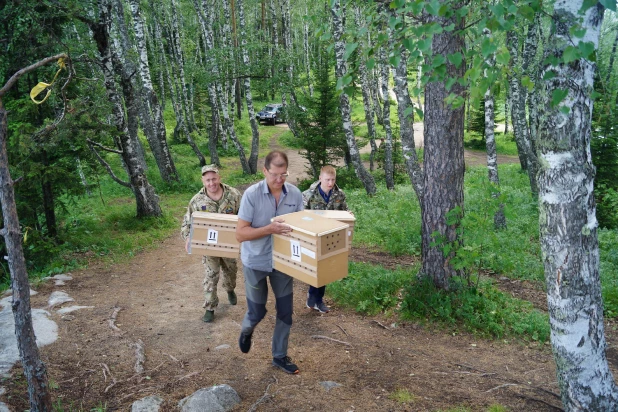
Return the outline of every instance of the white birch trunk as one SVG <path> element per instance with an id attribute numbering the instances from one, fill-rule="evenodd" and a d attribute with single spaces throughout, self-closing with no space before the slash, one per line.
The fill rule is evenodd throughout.
<path id="1" fill-rule="evenodd" d="M 143 91 L 145 97 L 142 101 L 146 108 L 146 116 L 153 126 L 151 132 L 146 134 L 154 155 L 163 179 L 166 182 L 179 179 L 167 142 L 166 131 L 162 109 L 159 104 L 157 96 L 154 89 L 151 77 L 147 50 L 145 40 L 144 27 L 140 12 L 139 4 L 139 0 L 129 0 L 133 21 L 139 61 L 139 73 L 141 78 Z M 147 136 L 153 132 L 152 136 Z"/>
<path id="2" fill-rule="evenodd" d="M 538 144 L 542 167 L 539 172 L 539 219 L 542 255 L 544 263 L 551 331 L 551 341 L 557 368 L 558 381 L 565 411 L 616 411 L 618 407 L 618 391 L 607 361 L 603 317 L 603 306 L 599 273 L 599 257 L 596 214 L 593 190 L 595 169 L 592 163 L 590 148 L 593 82 L 595 63 L 581 58 L 568 64 L 546 65 L 542 74 L 552 72 L 557 76 L 543 82 L 543 92 L 545 112 L 541 122 Z M 603 17 L 603 7 L 598 3 L 588 8 L 581 22 L 579 12 L 584 0 L 572 1 L 559 0 L 555 3 L 553 32 L 546 53 L 561 60 L 566 47 L 582 42 L 592 43 L 598 50 L 599 31 Z M 556 90 L 565 90 L 569 93 L 558 107 L 552 107 L 552 93 Z M 569 29 L 579 22 L 587 32 L 581 39 L 570 35 Z M 568 115 L 560 110 L 560 106 L 569 108 Z"/>
<path id="3" fill-rule="evenodd" d="M 398 102 L 397 111 L 400 127 L 400 134 L 402 145 L 402 153 L 405 160 L 406 170 L 416 194 L 420 205 L 422 206 L 422 200 L 424 192 L 424 176 L 419 161 L 415 146 L 413 125 L 414 121 L 413 103 L 409 95 L 407 76 L 407 62 L 409 54 L 403 46 L 400 50 L 401 54 L 401 58 L 400 62 L 394 71 L 394 81 L 395 85 L 394 90 Z"/>
<path id="4" fill-rule="evenodd" d="M 355 138 L 352 130 L 351 109 L 348 95 L 343 90 L 340 96 L 340 108 L 342 116 L 343 128 L 345 132 L 346 140 L 352 163 L 354 166 L 357 177 L 363 182 L 367 194 L 371 195 L 376 193 L 376 186 L 372 175 L 368 173 L 361 161 Z M 346 63 L 344 59 L 345 47 L 345 43 L 342 39 L 344 28 L 343 20 L 345 13 L 341 6 L 340 0 L 333 0 L 331 4 L 333 35 L 335 42 L 336 70 L 336 76 L 339 79 L 345 75 L 347 71 Z"/>
<path id="5" fill-rule="evenodd" d="M 359 72 L 361 84 L 361 91 L 363 98 L 363 105 L 366 123 L 367 123 L 369 139 L 371 148 L 370 159 L 370 171 L 374 171 L 374 159 L 377 152 L 376 137 L 376 133 L 373 109 L 371 99 L 371 92 L 366 65 L 366 61 L 362 59 L 359 65 Z M 357 27 L 361 28 L 361 12 L 360 7 L 356 6 L 355 9 L 355 22 Z M 370 45 L 370 38 L 368 34 L 367 39 L 369 47 Z"/>
<path id="6" fill-rule="evenodd" d="M 205 45 L 206 49 L 204 54 L 207 56 L 208 64 L 215 78 L 220 78 L 219 66 L 214 58 L 210 57 L 213 49 L 213 43 L 212 32 L 208 29 L 213 26 L 209 26 L 205 23 L 209 21 L 212 14 L 211 6 L 207 0 L 203 0 L 201 7 L 198 0 L 194 0 L 194 4 L 201 24 L 201 28 L 204 35 Z M 224 125 L 231 139 L 239 153 L 239 158 L 243 172 L 246 174 L 252 174 L 246 158 L 244 148 L 240 143 L 236 135 L 233 123 L 229 115 L 228 109 L 223 100 L 224 92 L 220 82 L 215 83 L 217 100 L 220 105 L 220 111 L 223 115 Z"/>
<path id="7" fill-rule="evenodd" d="M 392 130 L 390 120 L 390 106 L 391 102 L 388 85 L 389 81 L 390 65 L 388 61 L 385 47 L 381 47 L 379 53 L 380 57 L 381 69 L 380 83 L 383 99 L 384 97 L 382 111 L 383 125 L 385 133 L 384 150 L 384 168 L 386 184 L 387 189 L 392 190 L 394 189 L 394 178 L 393 155 L 393 141 Z"/>
<path id="8" fill-rule="evenodd" d="M 244 80 L 244 84 L 247 108 L 249 118 L 251 126 L 252 134 L 251 152 L 248 163 L 251 174 L 257 173 L 257 164 L 259 152 L 259 134 L 257 121 L 255 117 L 251 88 L 251 81 L 250 76 L 246 76 Z M 237 5 L 240 27 L 241 49 L 243 64 L 246 68 L 250 67 L 250 61 L 247 46 L 247 42 L 245 28 L 244 0 L 235 0 Z"/>

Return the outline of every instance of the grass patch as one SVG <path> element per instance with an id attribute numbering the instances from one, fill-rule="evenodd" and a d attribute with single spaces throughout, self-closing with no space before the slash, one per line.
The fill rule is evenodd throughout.
<path id="1" fill-rule="evenodd" d="M 401 291 L 409 282 L 418 268 L 391 270 L 369 264 L 350 262 L 349 267 L 349 275 L 345 278 L 328 285 L 327 293 L 342 305 L 353 308 L 359 312 L 372 315 L 393 310 L 399 302 L 399 295 Z"/>
<path id="2" fill-rule="evenodd" d="M 406 389 L 398 389 L 388 395 L 388 398 L 402 404 L 406 404 L 415 402 L 418 398 L 418 397 L 410 392 Z"/>
<path id="3" fill-rule="evenodd" d="M 505 134 L 500 132 L 495 132 L 496 152 L 500 155 L 510 155 L 517 156 L 518 153 L 513 133 L 509 133 Z M 464 146 L 466 149 L 486 152 L 486 143 L 484 138 L 476 132 L 464 132 Z"/>

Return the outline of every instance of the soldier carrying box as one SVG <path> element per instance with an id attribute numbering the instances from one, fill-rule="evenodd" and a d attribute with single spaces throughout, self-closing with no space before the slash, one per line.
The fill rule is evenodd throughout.
<path id="1" fill-rule="evenodd" d="M 202 168 L 202 180 L 204 187 L 190 200 L 181 229 L 181 237 L 186 240 L 185 248 L 189 253 L 189 246 L 192 216 L 193 212 L 204 212 L 230 214 L 238 214 L 241 198 L 240 192 L 236 189 L 221 182 L 218 168 L 214 165 L 207 165 Z M 235 292 L 237 269 L 237 259 L 207 256 L 203 256 L 202 261 L 205 267 L 205 277 L 203 283 L 204 287 L 205 299 L 203 306 L 206 310 L 202 320 L 206 322 L 212 322 L 214 318 L 214 311 L 218 304 L 217 287 L 220 271 L 223 271 L 223 288 L 227 291 L 229 303 L 236 306 L 237 298 Z"/>

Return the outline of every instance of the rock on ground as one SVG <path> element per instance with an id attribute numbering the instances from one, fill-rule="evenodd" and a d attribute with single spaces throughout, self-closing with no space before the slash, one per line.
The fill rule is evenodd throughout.
<path id="1" fill-rule="evenodd" d="M 211 387 L 207 389 L 203 388 L 197 391 L 193 394 L 181 400 L 178 405 L 182 412 L 226 412 L 231 410 L 236 404 L 240 403 L 241 399 L 235 390 L 226 384 Z"/>
<path id="2" fill-rule="evenodd" d="M 163 401 L 162 397 L 156 396 L 149 396 L 136 401 L 132 405 L 131 412 L 158 412 Z"/>

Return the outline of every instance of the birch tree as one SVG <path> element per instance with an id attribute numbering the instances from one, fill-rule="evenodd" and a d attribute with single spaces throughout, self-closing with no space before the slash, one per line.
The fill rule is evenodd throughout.
<path id="1" fill-rule="evenodd" d="M 14 182 L 11 177 L 7 152 L 7 112 L 3 105 L 2 98 L 17 82 L 20 77 L 38 68 L 50 63 L 67 58 L 67 54 L 60 54 L 43 59 L 18 71 L 10 77 L 6 84 L 0 90 L 0 204 L 3 220 L 3 226 L 0 230 L 0 234 L 4 239 L 8 256 L 8 264 L 11 276 L 12 304 L 12 309 L 15 322 L 15 331 L 22 367 L 27 381 L 30 410 L 34 412 L 52 411 L 53 408 L 46 367 L 41 358 L 36 342 L 32 321 L 30 298 L 30 287 L 22 243 L 22 237 L 15 198 L 14 187 Z"/>
<path id="2" fill-rule="evenodd" d="M 355 138 L 352 129 L 350 100 L 346 92 L 343 89 L 340 95 L 340 108 L 342 116 L 342 121 L 351 160 L 355 169 L 356 175 L 363 183 L 367 194 L 372 195 L 376 193 L 376 189 L 375 182 L 372 175 L 368 173 L 361 161 Z M 344 30 L 344 22 L 345 10 L 342 8 L 340 0 L 332 0 L 331 5 L 333 35 L 335 43 L 336 69 L 336 76 L 340 84 L 344 83 L 343 77 L 347 75 L 347 66 L 344 57 L 346 46 L 342 38 Z"/>
<path id="3" fill-rule="evenodd" d="M 215 79 L 220 79 L 220 71 L 217 61 L 211 56 L 214 48 L 214 43 L 211 29 L 212 25 L 208 25 L 212 12 L 212 4 L 207 0 L 203 0 L 201 5 L 198 0 L 194 0 L 194 5 L 198 14 L 198 17 L 205 42 L 205 55 L 207 56 L 208 66 L 212 71 Z M 225 128 L 229 136 L 239 153 L 239 158 L 243 172 L 247 175 L 252 173 L 246 158 L 244 148 L 240 143 L 236 135 L 233 123 L 229 115 L 229 112 L 223 100 L 223 89 L 220 82 L 216 80 L 215 84 L 217 100 L 223 116 Z"/>
<path id="4" fill-rule="evenodd" d="M 370 171 L 374 171 L 374 159 L 377 152 L 375 121 L 371 98 L 371 90 L 368 76 L 367 63 L 365 59 L 361 57 L 361 60 L 359 64 L 359 72 L 361 91 L 363 99 L 363 107 L 368 130 L 368 135 L 371 149 L 370 158 Z M 355 16 L 355 22 L 357 27 L 361 28 L 361 9 L 357 5 L 354 10 Z M 367 37 L 367 47 L 370 43 L 370 35 L 368 30 Z M 359 39 L 362 46 L 363 42 L 363 39 Z M 361 56 L 364 54 L 360 53 Z"/>
<path id="5" fill-rule="evenodd" d="M 251 89 L 251 80 L 250 76 L 245 76 L 244 80 L 244 84 L 247 107 L 248 114 L 251 126 L 252 134 L 251 152 L 249 157 L 248 164 L 251 174 L 257 173 L 257 164 L 259 152 L 259 134 L 257 120 L 256 120 Z M 244 4 L 244 0 L 236 0 L 240 26 L 241 50 L 244 68 L 250 67 L 250 61 L 247 46 L 247 42 L 245 29 L 246 25 L 245 21 Z"/>
<path id="6" fill-rule="evenodd" d="M 390 66 L 387 60 L 387 53 L 385 47 L 381 47 L 379 52 L 381 65 L 380 87 L 382 92 L 383 98 L 382 116 L 383 120 L 382 124 L 384 129 L 386 138 L 384 144 L 384 168 L 386 184 L 387 189 L 392 190 L 394 189 L 394 178 L 393 155 L 393 137 L 390 119 L 390 109 L 391 101 L 389 91 L 389 82 Z"/>
<path id="7" fill-rule="evenodd" d="M 484 132 L 486 143 L 487 159 L 488 177 L 495 190 L 492 193 L 492 197 L 497 198 L 500 196 L 500 185 L 498 169 L 495 135 L 495 126 L 494 96 L 492 88 L 493 79 L 490 79 L 489 86 L 484 96 L 485 122 L 485 132 Z M 494 225 L 496 229 L 502 229 L 506 228 L 506 219 L 504 213 L 504 204 L 500 203 L 498 209 L 494 214 Z M 495 57 L 492 53 L 486 60 L 487 68 L 492 68 L 495 63 Z M 491 40 L 491 32 L 485 29 L 484 33 L 487 38 Z M 485 75 L 487 78 L 489 70 L 485 69 Z"/>
<path id="8" fill-rule="evenodd" d="M 130 137 L 122 100 L 118 93 L 113 65 L 114 60 L 109 32 L 111 25 L 111 7 L 110 0 L 100 0 L 98 4 L 99 8 L 99 20 L 95 22 L 84 19 L 91 29 L 100 57 L 100 63 L 103 72 L 106 92 L 108 99 L 112 105 L 112 114 L 113 122 L 118 132 L 117 141 L 118 149 L 107 148 L 102 145 L 92 141 L 88 142 L 100 163 L 104 166 L 114 181 L 126 187 L 131 189 L 136 199 L 137 217 L 158 216 L 162 214 L 157 196 L 154 189 L 148 181 L 143 168 L 138 159 L 135 143 Z M 99 154 L 96 148 L 117 154 L 121 156 L 129 177 L 129 181 L 124 181 L 115 175 L 111 168 Z M 130 90 L 131 86 L 129 79 L 123 78 L 122 85 L 125 97 L 133 96 Z M 135 102 L 127 101 L 125 105 L 130 106 Z"/>
<path id="9" fill-rule="evenodd" d="M 137 48 L 139 65 L 139 71 L 142 87 L 142 91 L 145 98 L 141 100 L 145 106 L 146 110 L 145 120 L 151 121 L 152 127 L 151 131 L 145 129 L 145 133 L 162 178 L 166 182 L 174 181 L 180 180 L 167 143 L 166 130 L 162 110 L 153 86 L 145 40 L 144 26 L 140 10 L 139 0 L 129 0 L 130 5 Z"/>
<path id="10" fill-rule="evenodd" d="M 555 3 L 552 29 L 543 70 L 543 113 L 538 144 L 541 167 L 538 175 L 540 240 L 545 272 L 552 345 L 563 404 L 566 411 L 617 411 L 618 391 L 606 358 L 606 341 L 604 336 L 603 307 L 599 274 L 599 253 L 595 204 L 593 193 L 595 169 L 592 163 L 590 150 L 593 79 L 596 66 L 592 58 L 597 49 L 604 8 L 598 3 L 559 0 Z M 578 37 L 571 34 L 580 33 Z"/>

